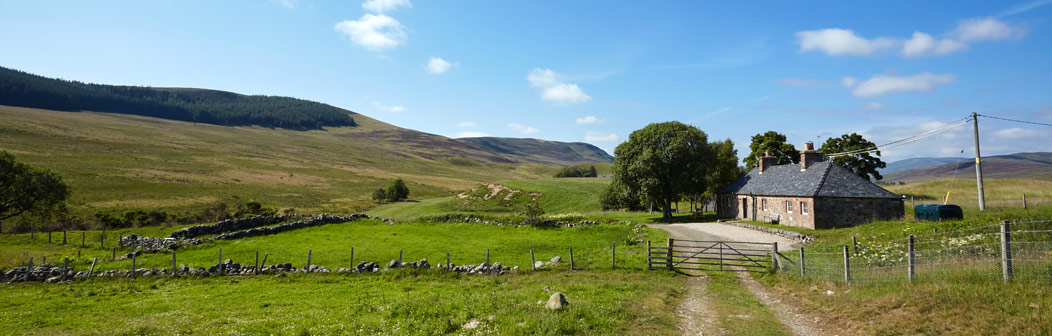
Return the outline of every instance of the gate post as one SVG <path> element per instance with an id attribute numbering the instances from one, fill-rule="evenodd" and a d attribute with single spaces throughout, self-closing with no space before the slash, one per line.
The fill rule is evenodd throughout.
<path id="1" fill-rule="evenodd" d="M 668 243 L 667 258 L 666 262 L 667 264 L 667 268 L 670 272 L 672 270 L 673 264 L 672 257 L 673 259 L 673 249 L 674 239 L 670 238 L 668 238 Z"/>
<path id="2" fill-rule="evenodd" d="M 652 270 L 652 268 L 650 264 L 650 250 L 651 252 L 650 246 L 650 242 L 651 241 L 647 240 L 646 252 L 645 256 L 645 260 L 647 267 L 648 270 Z M 572 251 L 572 246 L 571 249 Z"/>
<path id="3" fill-rule="evenodd" d="M 773 241 L 772 245 L 771 254 L 772 262 L 772 266 L 776 271 L 779 270 L 778 249 L 778 243 Z"/>
<path id="4" fill-rule="evenodd" d="M 800 271 L 801 277 L 806 277 L 805 260 L 804 247 L 800 247 L 799 249 L 800 257 Z"/>

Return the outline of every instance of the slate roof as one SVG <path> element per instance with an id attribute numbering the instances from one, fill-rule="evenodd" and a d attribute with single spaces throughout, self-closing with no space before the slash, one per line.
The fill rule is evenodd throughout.
<path id="1" fill-rule="evenodd" d="M 852 198 L 893 198 L 900 199 L 901 197 L 847 170 L 828 161 L 823 161 L 814 164 L 805 171 L 800 171 L 800 164 L 777 165 L 766 169 L 762 174 L 755 168 L 728 186 L 722 189 L 719 193 L 728 193 L 773 196 L 839 197 Z"/>

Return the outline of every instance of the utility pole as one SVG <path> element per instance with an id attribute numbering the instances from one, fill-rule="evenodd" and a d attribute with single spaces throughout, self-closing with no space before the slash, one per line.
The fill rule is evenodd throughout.
<path id="1" fill-rule="evenodd" d="M 976 158 L 975 157 L 978 194 L 978 204 L 980 212 L 985 210 L 985 204 L 983 182 L 980 154 L 979 136 L 978 129 L 978 122 L 977 113 L 973 111 L 972 115 Z"/>

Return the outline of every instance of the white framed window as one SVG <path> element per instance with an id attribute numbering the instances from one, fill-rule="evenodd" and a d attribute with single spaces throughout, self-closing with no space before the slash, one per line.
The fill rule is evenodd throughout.
<path id="1" fill-rule="evenodd" d="M 767 205 L 767 201 L 766 199 L 762 199 L 762 208 L 765 212 L 766 211 L 768 210 Z"/>
<path id="2" fill-rule="evenodd" d="M 792 213 L 792 201 L 786 201 L 786 212 L 788 213 Z"/>
<path id="3" fill-rule="evenodd" d="M 807 202 L 801 202 L 800 206 L 801 212 L 801 214 L 806 215 L 809 213 L 808 204 Z"/>

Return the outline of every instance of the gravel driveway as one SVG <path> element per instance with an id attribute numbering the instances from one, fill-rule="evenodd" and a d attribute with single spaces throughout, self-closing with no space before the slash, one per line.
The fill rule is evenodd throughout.
<path id="1" fill-rule="evenodd" d="M 800 246 L 798 242 L 781 236 L 735 226 L 717 223 L 687 223 L 683 224 L 650 224 L 651 227 L 662 229 L 669 231 L 672 238 L 706 241 L 762 242 L 765 243 L 778 242 L 779 251 L 785 251 L 792 250 Z M 662 243 L 654 243 L 659 247 Z"/>

